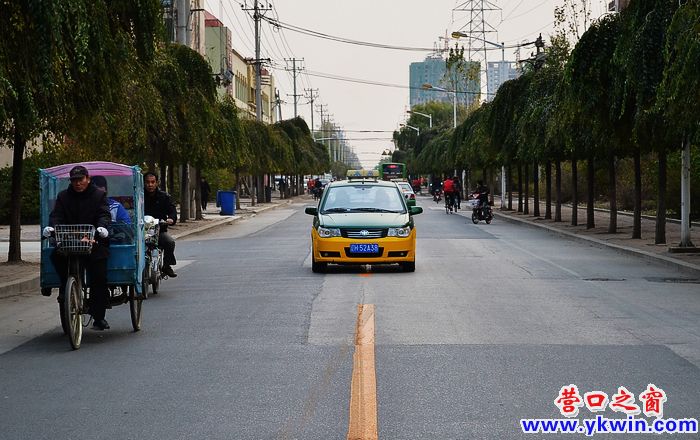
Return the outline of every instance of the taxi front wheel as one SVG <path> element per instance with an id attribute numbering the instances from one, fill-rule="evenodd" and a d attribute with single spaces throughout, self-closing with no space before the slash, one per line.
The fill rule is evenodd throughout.
<path id="1" fill-rule="evenodd" d="M 415 261 L 411 262 L 404 262 L 400 263 L 401 267 L 404 272 L 415 272 Z"/>
<path id="2" fill-rule="evenodd" d="M 316 261 L 314 257 L 312 257 L 312 272 L 317 273 L 325 273 L 327 267 L 327 263 L 321 263 Z"/>

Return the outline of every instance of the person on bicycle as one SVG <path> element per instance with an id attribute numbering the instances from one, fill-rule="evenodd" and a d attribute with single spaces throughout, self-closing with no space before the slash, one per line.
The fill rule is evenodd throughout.
<path id="1" fill-rule="evenodd" d="M 90 224 L 96 227 L 95 241 L 90 254 L 86 262 L 86 267 L 90 284 L 90 313 L 94 321 L 93 329 L 103 330 L 111 328 L 105 319 L 105 312 L 109 302 L 109 295 L 107 285 L 107 261 L 109 254 L 108 226 L 111 220 L 111 215 L 105 192 L 97 188 L 91 181 L 88 170 L 83 166 L 77 165 L 69 171 L 70 186 L 58 194 L 54 207 L 49 216 L 49 226 L 44 228 L 43 234 L 46 238 L 52 235 L 55 225 Z M 61 280 L 58 301 L 62 302 L 68 271 L 68 258 L 54 249 L 50 258 Z"/>
<path id="2" fill-rule="evenodd" d="M 447 178 L 443 183 L 442 188 L 443 186 L 443 191 L 445 198 L 445 202 L 447 206 L 456 206 L 455 197 L 456 188 L 454 183 L 453 178 Z"/>
<path id="3" fill-rule="evenodd" d="M 456 175 L 452 179 L 454 186 L 455 190 L 455 194 L 456 200 L 455 199 L 457 209 L 461 209 L 462 189 L 459 179 Z"/>
<path id="4" fill-rule="evenodd" d="M 177 218 L 177 212 L 176 207 L 170 195 L 166 192 L 159 189 L 158 186 L 159 181 L 157 175 L 151 171 L 144 174 L 144 214 L 166 222 L 166 225 L 160 229 L 158 245 L 164 251 L 163 262 L 164 264 L 162 273 L 170 277 L 177 277 L 171 266 L 176 265 L 175 250 L 175 240 L 167 232 L 167 226 L 176 224 Z"/>

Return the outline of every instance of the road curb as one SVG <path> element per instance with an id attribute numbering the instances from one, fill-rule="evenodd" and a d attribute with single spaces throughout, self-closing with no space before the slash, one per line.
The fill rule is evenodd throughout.
<path id="1" fill-rule="evenodd" d="M 176 234 L 172 234 L 174 239 L 178 239 L 203 232 L 216 227 L 226 224 L 232 224 L 249 215 L 253 216 L 259 213 L 282 206 L 290 205 L 293 199 L 286 199 L 283 203 L 267 204 L 250 208 L 252 212 L 241 215 L 227 216 L 220 219 L 214 220 L 209 223 L 193 229 Z M 38 292 L 40 288 L 40 274 L 5 283 L 0 283 L 0 299 L 16 296 L 27 293 Z"/>
<path id="2" fill-rule="evenodd" d="M 502 219 L 515 223 L 523 224 L 534 227 L 546 230 L 552 233 L 591 244 L 601 248 L 611 248 L 619 252 L 639 257 L 651 262 L 661 263 L 674 268 L 685 272 L 689 272 L 696 276 L 700 275 L 700 266 L 689 263 L 669 257 L 648 252 L 638 249 L 612 243 L 590 237 L 580 235 L 543 224 L 535 223 L 531 221 L 503 214 L 493 210 L 494 215 Z"/>

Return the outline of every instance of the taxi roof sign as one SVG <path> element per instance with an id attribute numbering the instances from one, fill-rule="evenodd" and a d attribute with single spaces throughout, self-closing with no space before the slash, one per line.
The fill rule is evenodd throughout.
<path id="1" fill-rule="evenodd" d="M 347 178 L 351 180 L 354 179 L 375 179 L 379 177 L 379 174 L 377 170 L 367 170 L 361 169 L 359 170 L 348 170 L 346 174 Z"/>

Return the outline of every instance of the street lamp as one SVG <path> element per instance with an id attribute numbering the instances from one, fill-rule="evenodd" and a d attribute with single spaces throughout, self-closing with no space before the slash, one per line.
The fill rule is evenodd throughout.
<path id="1" fill-rule="evenodd" d="M 420 129 L 417 127 L 412 126 L 407 124 L 398 124 L 402 127 L 405 127 L 417 131 L 418 137 L 420 134 Z"/>
<path id="2" fill-rule="evenodd" d="M 432 115 L 426 114 L 420 112 L 409 110 L 407 110 L 407 113 L 412 114 L 416 114 L 429 118 L 429 128 L 432 128 Z"/>
<path id="3" fill-rule="evenodd" d="M 451 36 L 456 39 L 463 37 L 469 38 L 486 43 L 501 49 L 502 53 L 502 63 L 505 63 L 505 44 L 492 42 L 472 35 L 457 31 L 452 32 Z M 501 174 L 501 208 L 504 208 L 505 193 L 507 188 L 506 187 L 505 167 L 502 165 Z M 488 63 L 486 59 L 484 59 L 487 83 L 487 102 L 489 93 L 488 88 Z"/>
<path id="4" fill-rule="evenodd" d="M 451 93 L 453 94 L 453 128 L 457 127 L 457 90 L 449 90 L 439 87 L 433 85 L 428 83 L 426 83 L 421 86 L 425 90 L 432 90 Z"/>
<path id="5" fill-rule="evenodd" d="M 451 33 L 452 38 L 459 39 L 460 37 L 464 37 L 473 39 L 487 43 L 492 45 L 502 50 L 502 61 L 505 61 L 505 43 L 496 43 L 467 34 L 459 31 L 455 31 Z"/>

